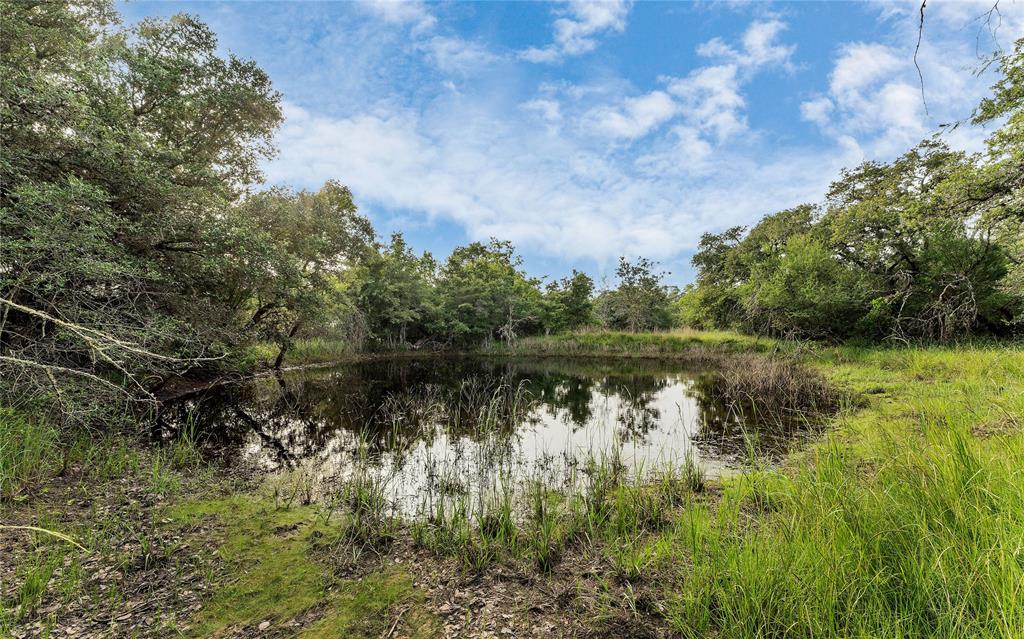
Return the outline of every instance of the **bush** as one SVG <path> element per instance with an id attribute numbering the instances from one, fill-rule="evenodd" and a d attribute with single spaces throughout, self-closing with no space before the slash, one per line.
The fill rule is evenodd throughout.
<path id="1" fill-rule="evenodd" d="M 768 334 L 818 338 L 831 337 L 846 337 L 857 328 L 868 309 L 864 280 L 847 267 L 839 263 L 825 246 L 804 234 L 789 238 L 781 256 L 755 266 L 744 289 L 743 303 L 750 323 Z"/>

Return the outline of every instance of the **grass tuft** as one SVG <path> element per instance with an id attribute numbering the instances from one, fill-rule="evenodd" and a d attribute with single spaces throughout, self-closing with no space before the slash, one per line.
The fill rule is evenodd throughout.
<path id="1" fill-rule="evenodd" d="M 17 498 L 32 485 L 48 476 L 60 464 L 60 452 L 57 447 L 58 433 L 54 427 L 41 420 L 32 419 L 12 409 L 0 407 L 0 503 Z"/>

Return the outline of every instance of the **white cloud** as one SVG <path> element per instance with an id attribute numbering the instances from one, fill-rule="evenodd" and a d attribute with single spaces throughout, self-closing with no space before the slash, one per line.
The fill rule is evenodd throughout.
<path id="1" fill-rule="evenodd" d="M 771 64 L 788 64 L 791 57 L 796 49 L 795 45 L 782 45 L 775 42 L 779 33 L 787 28 L 787 25 L 779 20 L 755 21 L 744 34 L 743 43 L 746 54 L 744 61 L 750 66 L 761 66 Z"/>
<path id="2" fill-rule="evenodd" d="M 694 127 L 683 125 L 672 126 L 671 134 L 660 148 L 654 149 L 636 159 L 635 165 L 640 174 L 651 177 L 662 178 L 673 175 L 693 177 L 705 174 L 709 170 L 708 161 L 714 156 L 714 148 L 701 135 L 700 131 Z"/>
<path id="3" fill-rule="evenodd" d="M 785 45 L 777 42 L 778 35 L 788 27 L 785 23 L 777 19 L 758 20 L 751 23 L 741 38 L 742 48 L 736 49 L 720 38 L 716 37 L 698 46 L 697 53 L 705 57 L 721 58 L 743 67 L 755 68 L 772 65 L 779 65 L 788 69 L 792 68 L 790 60 L 796 49 L 796 45 Z"/>
<path id="4" fill-rule="evenodd" d="M 540 98 L 524 102 L 521 106 L 525 109 L 539 114 L 541 118 L 549 122 L 557 122 L 562 119 L 561 106 L 557 100 Z"/>
<path id="5" fill-rule="evenodd" d="M 644 136 L 656 127 L 670 119 L 676 114 L 678 107 L 669 95 L 662 91 L 657 90 L 641 96 L 626 99 L 621 108 L 599 107 L 588 113 L 584 119 L 584 127 L 613 138 L 634 139 Z"/>
<path id="6" fill-rule="evenodd" d="M 389 23 L 404 25 L 411 24 L 415 30 L 429 30 L 437 24 L 437 18 L 430 12 L 425 3 L 417 0 L 359 0 L 358 4 L 366 11 Z"/>
<path id="7" fill-rule="evenodd" d="M 520 53 L 523 59 L 535 63 L 554 62 L 565 56 L 579 55 L 594 50 L 597 46 L 596 36 L 608 31 L 621 33 L 625 29 L 629 6 L 624 0 L 571 0 L 567 6 L 558 10 L 559 18 L 554 21 L 554 43 L 541 48 L 531 47 Z"/>
<path id="8" fill-rule="evenodd" d="M 997 2 L 993 0 L 958 0 L 954 2 L 929 3 L 926 8 L 925 33 L 926 38 L 936 31 L 947 34 L 953 32 L 975 41 L 978 51 L 983 52 L 995 48 L 1006 48 L 1012 46 L 1012 42 L 1024 32 L 1024 9 L 1019 0 Z M 904 31 L 916 37 L 921 3 L 917 0 L 904 0 L 900 3 L 887 0 L 874 0 L 882 19 L 895 21 Z"/>
<path id="9" fill-rule="evenodd" d="M 615 139 L 634 140 L 643 137 L 680 114 L 685 119 L 687 135 L 713 136 L 719 144 L 748 128 L 745 113 L 746 102 L 741 91 L 742 85 L 762 69 L 773 65 L 788 66 L 795 47 L 777 43 L 777 36 L 787 25 L 777 20 L 752 22 L 742 37 L 740 49 L 736 49 L 718 37 L 698 46 L 698 52 L 705 57 L 721 58 L 723 63 L 697 68 L 683 78 L 664 77 L 660 79 L 666 84 L 666 91 L 656 90 L 640 96 L 627 98 L 614 106 L 604 105 L 590 109 L 582 119 L 583 129 Z"/>
<path id="10" fill-rule="evenodd" d="M 889 24 L 884 42 L 851 42 L 838 46 L 826 93 L 805 101 L 800 107 L 803 118 L 818 125 L 824 133 L 843 145 L 859 147 L 866 158 L 888 159 L 936 132 L 940 124 L 965 121 L 982 96 L 987 94 L 992 80 L 991 73 L 975 75 L 983 56 L 994 48 L 1007 48 L 1024 30 L 1024 2 L 1001 3 L 998 12 L 989 13 L 994 5 L 990 0 L 967 1 L 929 4 L 926 10 L 923 35 L 915 66 L 915 47 L 918 38 L 920 2 L 882 3 L 877 5 L 881 21 Z M 952 147 L 973 151 L 983 149 L 984 130 L 968 126 L 960 126 L 942 136 Z"/>
<path id="11" fill-rule="evenodd" d="M 908 148 L 931 134 L 936 128 L 935 117 L 945 121 L 955 121 L 968 115 L 978 97 L 970 97 L 966 81 L 968 63 L 948 50 L 944 56 L 928 43 L 923 44 L 919 60 L 926 79 L 941 80 L 942 91 L 934 95 L 942 97 L 932 105 L 931 117 L 926 113 L 918 77 L 914 66 L 912 45 L 901 49 L 875 42 L 855 42 L 840 46 L 830 77 L 827 93 L 803 102 L 800 107 L 802 118 L 815 124 L 828 136 L 854 139 L 868 157 L 887 158 Z"/>
<path id="12" fill-rule="evenodd" d="M 463 74 L 481 70 L 497 61 L 500 58 L 481 43 L 467 40 L 458 37 L 434 36 L 426 41 L 423 46 L 429 59 L 435 67 L 445 72 Z"/>
<path id="13" fill-rule="evenodd" d="M 712 132 L 721 141 L 747 129 L 746 119 L 742 111 L 746 103 L 740 92 L 740 83 L 737 66 L 730 64 L 700 68 L 684 78 L 671 79 L 668 85 L 668 91 L 680 100 L 686 119 L 701 130 Z"/>
<path id="14" fill-rule="evenodd" d="M 907 62 L 903 53 L 898 53 L 889 47 L 878 43 L 852 43 L 842 47 L 830 77 L 830 92 L 842 100 L 856 99 L 860 97 L 860 92 L 876 83 L 879 79 L 888 77 L 905 66 Z"/>
<path id="15" fill-rule="evenodd" d="M 827 96 L 821 96 L 804 102 L 800 104 L 801 115 L 804 120 L 812 122 L 821 126 L 827 126 L 830 114 L 834 108 L 833 102 Z"/>
<path id="16" fill-rule="evenodd" d="M 358 201 L 373 210 L 412 210 L 458 222 L 474 240 L 495 236 L 512 240 L 523 248 L 572 260 L 590 258 L 609 265 L 620 253 L 666 259 L 694 247 L 702 232 L 748 221 L 769 211 L 818 197 L 840 162 L 793 150 L 760 155 L 743 148 L 727 150 L 713 148 L 694 128 L 679 124 L 652 141 L 652 152 L 637 159 L 610 157 L 600 148 L 591 148 L 585 139 L 526 126 L 502 113 L 480 112 L 472 102 L 449 99 L 422 113 L 403 109 L 336 118 L 319 115 L 286 103 L 286 121 L 280 136 L 281 157 L 267 167 L 270 180 L 313 187 L 328 178 L 341 179 L 352 188 Z M 554 105 L 534 104 L 528 107 L 543 111 Z"/>

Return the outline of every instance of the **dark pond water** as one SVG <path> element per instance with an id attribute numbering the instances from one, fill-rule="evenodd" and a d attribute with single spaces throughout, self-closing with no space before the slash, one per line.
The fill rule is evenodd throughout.
<path id="1" fill-rule="evenodd" d="M 421 506 L 426 497 L 440 491 L 467 494 L 525 478 L 537 478 L 553 484 L 572 483 L 588 461 L 614 458 L 635 475 L 695 463 L 710 478 L 733 472 L 745 460 L 753 440 L 760 450 L 779 450 L 788 444 L 777 428 L 743 417 L 714 400 L 715 371 L 687 369 L 672 362 L 637 360 L 619 361 L 546 359 L 402 358 L 369 361 L 328 369 L 305 370 L 260 378 L 247 384 L 223 388 L 169 407 L 163 418 L 164 435 L 170 437 L 183 427 L 194 430 L 206 447 L 229 463 L 273 473 L 297 474 L 320 492 L 360 471 L 377 477 L 398 510 L 407 512 Z"/>

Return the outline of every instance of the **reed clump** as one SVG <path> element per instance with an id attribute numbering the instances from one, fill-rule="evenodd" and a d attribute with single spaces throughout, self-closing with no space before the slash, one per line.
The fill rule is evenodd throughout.
<path id="1" fill-rule="evenodd" d="M 850 398 L 827 380 L 820 372 L 792 359 L 751 354 L 732 356 L 720 363 L 710 387 L 710 396 L 717 402 L 753 412 L 760 418 L 792 424 L 822 423 L 827 417 L 836 413 Z"/>

